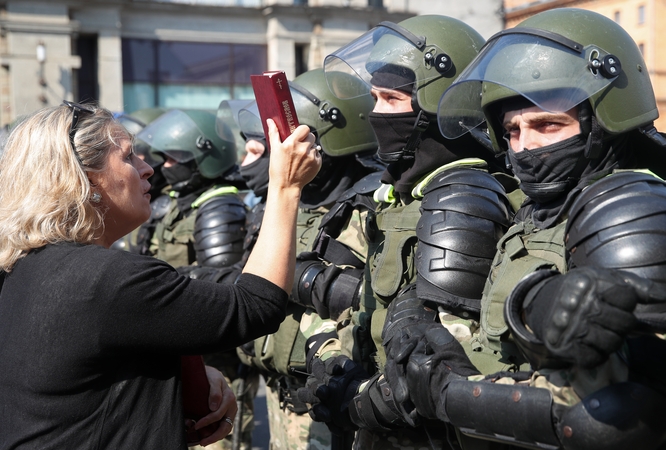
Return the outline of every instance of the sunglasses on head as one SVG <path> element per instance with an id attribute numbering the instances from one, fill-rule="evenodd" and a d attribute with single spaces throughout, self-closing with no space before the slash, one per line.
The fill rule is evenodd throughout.
<path id="1" fill-rule="evenodd" d="M 82 104 L 77 103 L 64 100 L 63 104 L 72 110 L 72 121 L 70 126 L 69 137 L 72 149 L 77 158 L 81 162 L 80 158 L 76 150 L 74 142 L 74 138 L 77 130 L 77 126 L 80 118 L 81 113 L 85 112 L 92 114 L 94 113 L 94 109 Z"/>

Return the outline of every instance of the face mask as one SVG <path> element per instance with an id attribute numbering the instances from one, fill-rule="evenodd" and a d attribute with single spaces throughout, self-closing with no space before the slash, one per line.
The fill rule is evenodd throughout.
<path id="1" fill-rule="evenodd" d="M 521 181 L 521 189 L 529 197 L 537 203 L 546 203 L 556 199 L 568 193 L 577 183 L 588 161 L 584 156 L 587 141 L 581 133 L 555 144 L 532 150 L 527 149 L 517 153 L 511 150 L 506 153 L 514 173 Z"/>
<path id="2" fill-rule="evenodd" d="M 412 134 L 418 113 L 412 112 L 389 114 L 370 112 L 368 116 L 369 121 L 375 133 L 379 145 L 378 154 L 379 159 L 386 163 L 396 162 L 401 159 L 404 148 Z"/>
<path id="3" fill-rule="evenodd" d="M 269 179 L 269 164 L 270 166 L 269 152 L 265 151 L 260 158 L 245 166 L 240 166 L 239 170 L 242 177 L 245 181 L 249 189 L 251 189 L 257 197 L 266 197 Z"/>
<path id="4" fill-rule="evenodd" d="M 190 179 L 192 175 L 191 169 L 187 166 L 179 163 L 169 167 L 162 166 L 161 171 L 168 183 L 173 186 Z"/>
<path id="5" fill-rule="evenodd" d="M 162 173 L 173 191 L 181 192 L 181 195 L 196 190 L 203 186 L 204 180 L 201 176 L 194 161 L 191 161 L 187 163 L 178 163 L 170 167 L 162 166 Z"/>

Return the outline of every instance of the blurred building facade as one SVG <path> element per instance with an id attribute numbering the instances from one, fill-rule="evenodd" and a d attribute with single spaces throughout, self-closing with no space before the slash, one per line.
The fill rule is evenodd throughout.
<path id="1" fill-rule="evenodd" d="M 572 7 L 595 11 L 613 20 L 623 27 L 635 41 L 643 54 L 655 93 L 660 114 L 659 118 L 655 123 L 656 128 L 661 131 L 666 131 L 666 47 L 663 43 L 666 38 L 666 2 L 651 0 L 567 0 L 504 0 L 504 13 L 506 28 L 510 28 L 531 16 L 545 10 L 563 7 Z"/>
<path id="2" fill-rule="evenodd" d="M 454 0 L 259 0 L 12 0 L 0 2 L 0 127 L 40 107 L 59 104 L 64 99 L 77 101 L 96 100 L 111 110 L 130 112 L 145 107 L 216 108 L 222 99 L 253 97 L 248 75 L 268 70 L 284 70 L 289 78 L 322 65 L 325 56 L 384 20 L 397 22 L 418 14 L 445 14 L 465 20 L 487 37 L 502 29 L 501 0 L 480 0 L 473 6 L 462 6 Z"/>

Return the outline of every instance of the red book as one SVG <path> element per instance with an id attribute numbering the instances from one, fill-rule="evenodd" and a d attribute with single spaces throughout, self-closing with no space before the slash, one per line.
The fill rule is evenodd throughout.
<path id="1" fill-rule="evenodd" d="M 252 75 L 250 76 L 265 135 L 268 141 L 268 129 L 266 123 L 266 119 L 270 118 L 274 120 L 278 128 L 281 140 L 284 141 L 294 130 L 299 124 L 297 116 L 286 75 L 283 71 L 273 71 L 269 72 L 264 72 L 263 75 Z"/>
<path id="2" fill-rule="evenodd" d="M 194 423 L 211 412 L 208 405 L 209 390 L 210 390 L 208 379 L 206 375 L 204 363 L 202 356 L 198 355 L 191 356 L 181 356 L 181 379 L 182 389 L 183 411 L 186 422 L 186 431 L 188 444 L 191 445 L 197 444 L 203 438 L 209 436 L 220 426 L 220 422 L 213 423 L 199 430 L 194 430 Z"/>

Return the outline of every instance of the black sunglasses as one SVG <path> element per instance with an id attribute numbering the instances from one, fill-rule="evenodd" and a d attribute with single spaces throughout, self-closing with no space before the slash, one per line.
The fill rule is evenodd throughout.
<path id="1" fill-rule="evenodd" d="M 95 113 L 93 109 L 87 106 L 77 103 L 63 100 L 63 104 L 72 110 L 72 122 L 70 126 L 69 137 L 72 149 L 77 158 L 81 162 L 80 158 L 76 150 L 74 142 L 74 137 L 76 133 L 81 112 L 86 112 L 91 114 Z"/>

